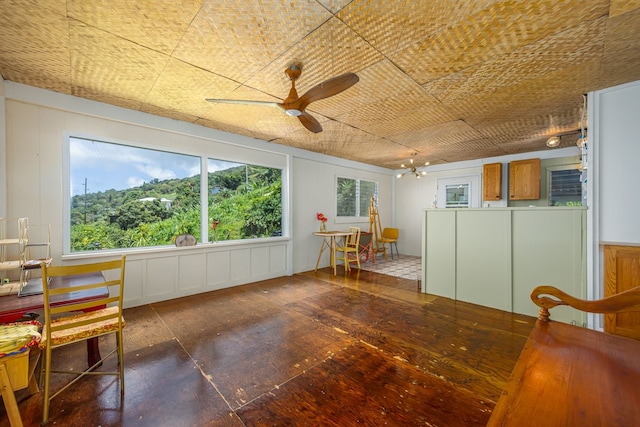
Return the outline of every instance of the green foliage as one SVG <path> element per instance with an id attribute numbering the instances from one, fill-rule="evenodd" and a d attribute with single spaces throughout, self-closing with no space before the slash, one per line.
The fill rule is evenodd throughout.
<path id="1" fill-rule="evenodd" d="M 105 249 L 157 246 L 173 244 L 175 237 L 180 234 L 192 234 L 200 241 L 200 176 L 162 181 L 154 180 L 139 187 L 120 191 L 113 190 L 74 196 L 71 201 L 71 251 L 91 251 Z M 220 241 L 272 236 L 281 233 L 282 203 L 280 170 L 249 165 L 229 169 L 209 174 L 209 189 L 217 189 L 217 193 L 209 196 L 209 239 Z M 215 217 L 219 222 L 215 235 L 210 224 Z M 171 200 L 170 208 L 159 200 L 163 198 Z M 152 201 L 140 201 L 150 197 L 157 198 Z"/>
<path id="2" fill-rule="evenodd" d="M 220 193 L 213 198 L 209 208 L 210 223 L 214 219 L 219 221 L 216 230 L 210 229 L 210 241 L 233 240 L 248 238 L 257 238 L 281 235 L 282 225 L 281 181 L 274 184 L 255 188 L 251 191 L 234 194 L 227 193 Z"/>
<path id="3" fill-rule="evenodd" d="M 117 222 L 121 229 L 126 230 L 137 227 L 144 223 L 149 224 L 169 218 L 171 213 L 168 207 L 157 199 L 150 201 L 142 201 L 136 200 L 128 202 L 123 205 L 116 210 Z"/>
<path id="4" fill-rule="evenodd" d="M 337 183 L 338 187 L 337 194 L 337 216 L 356 216 L 356 179 L 338 178 Z"/>

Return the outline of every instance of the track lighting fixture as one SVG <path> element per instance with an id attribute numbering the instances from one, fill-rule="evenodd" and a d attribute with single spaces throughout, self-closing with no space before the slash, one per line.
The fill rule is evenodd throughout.
<path id="1" fill-rule="evenodd" d="M 547 140 L 546 145 L 551 148 L 554 148 L 559 146 L 560 144 L 560 137 L 558 136 L 555 136 L 551 137 Z"/>

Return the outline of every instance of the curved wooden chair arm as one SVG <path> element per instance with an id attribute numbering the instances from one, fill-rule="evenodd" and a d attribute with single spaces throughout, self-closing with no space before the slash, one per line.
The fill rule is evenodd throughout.
<path id="1" fill-rule="evenodd" d="M 545 285 L 536 287 L 531 294 L 531 299 L 536 305 L 540 307 L 538 319 L 542 321 L 548 321 L 550 316 L 549 309 L 561 305 L 569 306 L 582 311 L 594 313 L 614 313 L 630 311 L 640 311 L 640 286 L 633 288 L 612 296 L 598 300 L 591 301 L 578 299 L 552 286 Z M 549 295 L 555 298 L 553 298 L 541 295 Z"/>

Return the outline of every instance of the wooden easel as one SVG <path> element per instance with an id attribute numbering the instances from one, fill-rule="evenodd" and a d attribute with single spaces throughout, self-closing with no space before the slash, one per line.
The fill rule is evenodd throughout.
<path id="1" fill-rule="evenodd" d="M 376 253 L 384 253 L 385 251 L 384 245 L 380 244 L 379 240 L 382 236 L 382 230 L 379 217 L 378 209 L 376 205 L 374 196 L 371 196 L 369 208 L 369 219 L 370 225 L 369 232 L 373 233 L 374 239 L 373 246 L 374 258 Z"/>

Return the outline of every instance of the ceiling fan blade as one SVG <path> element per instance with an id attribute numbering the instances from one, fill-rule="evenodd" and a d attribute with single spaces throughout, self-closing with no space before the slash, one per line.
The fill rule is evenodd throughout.
<path id="1" fill-rule="evenodd" d="M 340 93 L 354 85 L 359 81 L 359 77 L 353 73 L 347 73 L 342 75 L 329 79 L 313 87 L 309 90 L 301 97 L 299 99 L 299 110 L 304 110 L 309 103 L 329 97 Z"/>
<path id="2" fill-rule="evenodd" d="M 278 108 L 282 110 L 281 104 L 276 102 L 263 101 L 247 100 L 223 99 L 206 99 L 206 101 L 214 103 L 236 104 L 249 105 L 258 105 L 274 107 Z"/>
<path id="3" fill-rule="evenodd" d="M 318 121 L 312 116 L 309 113 L 303 112 L 298 117 L 301 123 L 309 130 L 314 133 L 322 132 L 322 127 Z"/>
<path id="4" fill-rule="evenodd" d="M 323 131 L 322 126 L 315 118 L 304 111 L 307 106 L 312 102 L 326 98 L 340 93 L 349 88 L 359 81 L 359 77 L 354 73 L 347 73 L 327 80 L 313 87 L 305 93 L 302 97 L 298 97 L 295 87 L 295 81 L 300 75 L 301 70 L 298 65 L 297 67 L 289 67 L 285 72 L 289 77 L 291 81 L 291 87 L 288 97 L 282 102 L 277 102 L 246 100 L 224 99 L 215 99 L 209 98 L 205 100 L 214 103 L 257 105 L 276 107 L 290 116 L 298 117 L 303 126 L 315 134 Z"/>

